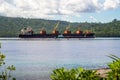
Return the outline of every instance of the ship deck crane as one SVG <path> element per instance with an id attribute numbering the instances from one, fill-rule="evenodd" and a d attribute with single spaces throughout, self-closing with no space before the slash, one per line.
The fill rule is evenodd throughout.
<path id="1" fill-rule="evenodd" d="M 59 34 L 59 31 L 57 31 L 58 26 L 60 22 L 58 22 L 54 28 L 52 32 L 52 34 Z"/>

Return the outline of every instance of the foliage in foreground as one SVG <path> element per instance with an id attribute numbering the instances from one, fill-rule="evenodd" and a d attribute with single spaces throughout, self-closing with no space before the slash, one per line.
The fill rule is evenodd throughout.
<path id="1" fill-rule="evenodd" d="M 109 57 L 113 59 L 113 62 L 109 63 L 108 66 L 111 70 L 107 73 L 106 72 L 107 76 L 104 78 L 100 77 L 99 74 L 96 73 L 96 70 L 86 70 L 82 68 L 72 69 L 68 69 L 70 70 L 63 68 L 61 68 L 53 70 L 53 71 L 50 77 L 52 80 L 120 80 L 120 58 L 114 55 L 110 55 Z"/>
<path id="2" fill-rule="evenodd" d="M 68 70 L 64 68 L 62 68 L 54 70 L 52 74 L 51 75 L 51 79 L 54 80 L 94 80 L 92 79 L 97 80 L 101 79 L 99 78 L 97 74 L 96 76 L 96 71 L 94 70 L 86 70 L 82 68 L 80 68 Z"/>
<path id="3" fill-rule="evenodd" d="M 111 80 L 120 80 L 120 58 L 114 55 L 110 55 L 112 56 L 108 56 L 113 59 L 113 62 L 108 64 L 108 65 L 111 70 L 108 74 L 108 79 Z"/>
<path id="4" fill-rule="evenodd" d="M 5 64 L 5 60 L 4 62 L 5 59 L 5 55 L 0 52 L 0 80 L 16 80 L 16 79 L 12 77 L 11 72 L 16 70 L 16 69 L 13 65 L 6 67 L 8 68 L 3 69 L 1 68 L 4 68 Z M 1 44 L 0 47 L 1 49 Z"/>

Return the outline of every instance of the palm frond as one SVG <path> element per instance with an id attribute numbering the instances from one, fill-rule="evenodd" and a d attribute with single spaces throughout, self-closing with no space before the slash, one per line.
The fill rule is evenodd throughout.
<path id="1" fill-rule="evenodd" d="M 116 61 L 120 60 L 120 58 L 115 55 L 111 54 L 112 55 L 107 56 Z"/>

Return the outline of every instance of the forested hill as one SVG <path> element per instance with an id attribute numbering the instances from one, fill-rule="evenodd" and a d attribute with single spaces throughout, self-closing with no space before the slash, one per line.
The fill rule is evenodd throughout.
<path id="1" fill-rule="evenodd" d="M 59 22 L 60 22 L 58 29 L 61 32 L 63 32 L 66 27 L 70 24 L 71 28 L 70 26 L 70 29 L 73 33 L 78 27 L 79 26 L 81 26 L 81 29 L 84 30 L 91 30 L 91 29 L 95 32 L 96 36 L 101 37 L 120 37 L 120 20 L 115 19 L 112 21 L 108 23 L 86 23 L 88 22 L 80 23 L 71 23 L 64 21 L 51 20 L 37 19 L 30 19 L 20 18 L 4 17 L 0 16 L 0 37 L 17 37 L 19 35 L 20 31 L 22 28 L 30 26 L 34 31 L 35 33 L 39 33 L 40 29 L 43 27 L 48 31 L 46 32 L 50 33 L 58 21 Z"/>

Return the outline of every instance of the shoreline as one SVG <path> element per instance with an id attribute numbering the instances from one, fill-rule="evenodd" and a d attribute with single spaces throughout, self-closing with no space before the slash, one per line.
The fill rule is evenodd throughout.
<path id="1" fill-rule="evenodd" d="M 111 71 L 111 69 L 109 68 L 101 68 L 97 69 L 93 69 L 97 71 L 95 72 L 102 78 L 106 78 L 107 77 L 107 73 Z"/>

